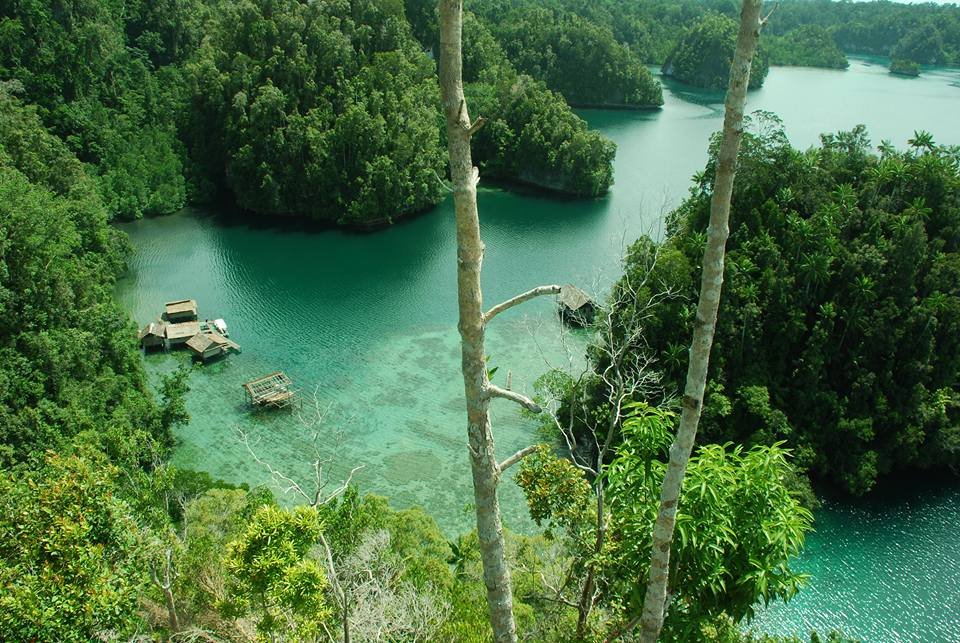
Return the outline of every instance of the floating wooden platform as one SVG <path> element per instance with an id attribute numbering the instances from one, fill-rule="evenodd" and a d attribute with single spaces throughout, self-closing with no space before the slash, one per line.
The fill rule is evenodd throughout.
<path id="1" fill-rule="evenodd" d="M 297 392 L 292 381 L 286 374 L 278 371 L 243 384 L 242 386 L 246 393 L 249 402 L 252 406 L 261 407 L 283 408 L 293 404 L 297 397 Z"/>

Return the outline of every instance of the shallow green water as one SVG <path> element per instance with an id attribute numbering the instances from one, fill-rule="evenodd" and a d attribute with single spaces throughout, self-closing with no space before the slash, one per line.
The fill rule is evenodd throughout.
<path id="1" fill-rule="evenodd" d="M 811 581 L 789 604 L 774 603 L 751 624 L 759 631 L 800 635 L 814 629 L 822 633 L 838 627 L 864 641 L 922 641 L 926 643 L 960 641 L 960 537 L 957 526 L 960 515 L 960 496 L 955 483 L 945 488 L 930 480 L 917 484 L 891 483 L 883 486 L 874 498 L 862 502 L 828 503 L 817 514 L 816 533 L 810 536 L 796 566 L 812 576 Z"/>
<path id="2" fill-rule="evenodd" d="M 396 506 L 423 505 L 451 536 L 472 526 L 456 322 L 453 209 L 448 201 L 431 213 L 373 235 L 356 235 L 194 212 L 124 225 L 136 248 L 129 273 L 118 286 L 118 297 L 141 324 L 157 316 L 163 301 L 187 296 L 198 299 L 201 317 L 224 317 L 245 352 L 196 372 L 187 404 L 193 419 L 181 432 L 175 462 L 236 482 L 268 482 L 269 473 L 251 458 L 237 432 L 246 432 L 260 458 L 307 483 L 315 449 L 326 462 L 324 476 L 335 485 L 356 465 L 365 465 L 356 478 L 365 490 L 386 494 Z M 490 304 L 541 283 L 574 282 L 598 293 L 616 276 L 623 247 L 641 233 L 660 235 L 662 214 L 682 200 L 691 175 L 705 164 L 707 138 L 721 125 L 720 96 L 669 86 L 662 112 L 587 112 L 583 115 L 619 143 L 615 187 L 607 198 L 590 202 L 561 201 L 488 189 L 479 195 L 486 251 L 484 294 Z M 955 488 L 929 504 L 885 502 L 872 509 L 828 505 L 800 563 L 815 576 L 809 589 L 791 606 L 765 613 L 763 627 L 780 632 L 840 624 L 868 640 L 958 640 L 960 534 L 956 533 L 960 494 Z M 750 94 L 748 109 L 767 109 L 780 115 L 794 145 L 814 145 L 820 132 L 867 124 L 873 137 L 902 145 L 915 129 L 929 129 L 939 143 L 960 143 L 960 73 L 936 70 L 916 80 L 891 77 L 882 66 L 856 60 L 849 71 L 773 68 L 764 88 Z M 529 392 L 534 379 L 550 367 L 574 367 L 581 361 L 583 336 L 562 332 L 549 301 L 540 301 L 498 317 L 488 335 L 488 350 L 501 384 L 510 372 L 514 389 Z M 249 414 L 245 408 L 240 383 L 273 370 L 285 370 L 326 415 L 318 427 L 295 413 Z M 494 404 L 495 435 L 502 457 L 536 439 L 534 426 L 507 402 Z M 505 524 L 520 531 L 532 529 L 517 488 L 508 482 L 502 493 Z M 147 366 L 153 375 L 173 368 L 185 355 L 149 355 Z"/>

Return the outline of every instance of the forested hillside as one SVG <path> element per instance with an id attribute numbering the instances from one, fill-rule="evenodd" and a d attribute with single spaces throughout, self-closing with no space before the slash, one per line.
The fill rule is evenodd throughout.
<path id="1" fill-rule="evenodd" d="M 738 26 L 737 21 L 722 15 L 708 14 L 687 30 L 683 32 L 661 67 L 663 74 L 677 79 L 694 86 L 721 90 L 725 89 L 730 72 Z M 765 50 L 759 49 L 752 62 L 750 73 L 749 88 L 755 88 L 761 86 L 769 70 L 768 56 Z"/>
<path id="2" fill-rule="evenodd" d="M 819 27 L 827 31 L 840 49 L 847 54 L 869 54 L 911 58 L 921 64 L 960 64 L 960 9 L 954 4 L 912 4 L 889 2 L 833 2 L 829 0 L 786 0 L 777 4 L 764 29 L 763 40 L 772 48 L 777 48 L 781 37 L 789 35 L 793 38 L 814 35 L 808 27 Z M 555 12 L 575 14 L 611 30 L 616 40 L 624 44 L 642 60 L 650 64 L 663 64 L 682 33 L 707 14 L 720 14 L 735 19 L 739 16 L 739 4 L 726 0 L 655 0 L 647 2 L 620 2 L 616 0 L 478 0 L 472 9 L 487 20 L 494 21 L 513 10 L 547 9 Z M 817 64 L 804 56 L 781 64 Z M 430 4 L 425 0 L 410 0 L 419 4 Z"/>
<path id="3" fill-rule="evenodd" d="M 80 0 L 56 4 L 8 2 L 0 5 L 0 79 L 21 82 L 20 100 L 37 106 L 41 121 L 87 166 L 110 216 L 137 217 L 176 211 L 186 203 L 226 199 L 251 212 L 269 215 L 299 215 L 351 226 L 376 226 L 429 208 L 442 198 L 443 158 L 434 63 L 429 56 L 437 50 L 436 6 L 431 0 L 335 2 L 188 0 L 164 3 Z M 486 117 L 497 125 L 483 134 L 477 150 L 488 178 L 523 183 L 584 197 L 603 195 L 610 186 L 613 147 L 566 107 L 656 108 L 663 103 L 661 88 L 645 65 L 662 64 L 666 74 L 696 85 L 721 87 L 725 72 L 736 3 L 665 0 L 642 4 L 572 0 L 476 0 L 467 19 L 467 75 Z M 760 86 L 766 63 L 846 67 L 844 52 L 890 55 L 902 71 L 907 65 L 960 63 L 960 10 L 946 6 L 792 0 L 780 4 L 770 21 L 751 85 Z"/>
<path id="4" fill-rule="evenodd" d="M 187 203 L 225 198 L 258 215 L 297 215 L 359 227 L 384 223 L 433 207 L 443 195 L 443 163 L 434 62 L 413 37 L 402 4 L 361 1 L 330 3 L 194 0 L 173 3 L 117 2 L 0 4 L 0 79 L 20 81 L 14 92 L 24 103 L 36 105 L 41 121 L 87 166 L 110 217 L 135 217 L 173 212 Z M 497 66 L 484 59 L 494 99 L 487 114 L 502 123 L 488 149 L 490 176 L 588 197 L 603 194 L 611 184 L 612 145 L 575 116 L 563 100 L 526 76 L 520 76 L 505 58 Z M 643 67 L 634 65 L 649 90 L 660 91 Z M 635 100 L 640 89 L 628 89 L 622 100 Z M 606 43 L 621 58 L 625 52 L 609 39 Z M 571 146 L 568 153 L 556 154 L 554 147 Z"/>
<path id="5" fill-rule="evenodd" d="M 108 226 L 108 212 L 98 196 L 96 182 L 63 143 L 45 130 L 34 108 L 25 106 L 7 93 L 11 84 L 0 84 L 0 228 L 4 231 L 0 261 L 0 457 L 5 465 L 21 462 L 46 449 L 64 449 L 74 438 L 99 447 L 132 466 L 148 458 L 152 442 L 160 448 L 169 444 L 169 423 L 164 422 L 148 391 L 134 339 L 134 329 L 110 295 L 113 282 L 124 266 L 125 238 Z"/>
<path id="6" fill-rule="evenodd" d="M 893 471 L 955 468 L 960 460 L 960 399 L 956 380 L 960 365 L 960 154 L 956 148 L 937 146 L 929 134 L 917 132 L 905 153 L 884 142 L 876 156 L 864 129 L 824 136 L 820 147 L 804 152 L 791 147 L 774 116 L 761 113 L 742 151 L 735 193 L 723 294 L 700 432 L 704 441 L 767 445 L 782 440 L 795 449 L 797 463 L 817 477 L 856 495 L 868 492 L 879 478 Z M 669 236 L 661 245 L 643 237 L 629 249 L 625 274 L 613 295 L 617 332 L 629 337 L 627 321 L 635 318 L 654 288 L 672 295 L 645 312 L 643 338 L 636 350 L 660 357 L 669 395 L 680 390 L 686 369 L 687 352 L 715 164 L 714 160 L 697 176 L 689 197 L 669 218 Z M 603 396 L 604 387 L 596 383 L 583 390 L 590 397 Z M 629 297 L 618 296 L 643 282 L 642 290 Z"/>
<path id="7" fill-rule="evenodd" d="M 886 55 L 901 63 L 930 64 L 960 64 L 960 10 L 954 5 L 913 5 L 885 2 L 838 3 L 827 0 L 789 0 L 777 4 L 764 30 L 760 61 L 769 57 L 773 64 L 844 68 L 848 65 L 845 54 Z M 631 2 L 568 0 L 479 0 L 472 9 L 493 27 L 500 24 L 504 36 L 513 36 L 513 25 L 532 21 L 521 44 L 511 44 L 518 59 L 530 61 L 529 73 L 542 78 L 554 89 L 564 92 L 559 80 L 551 82 L 550 72 L 583 38 L 550 39 L 550 32 L 560 29 L 555 23 L 573 25 L 584 19 L 595 33 L 607 34 L 625 50 L 621 67 L 628 70 L 638 62 L 663 65 L 667 74 L 678 66 L 670 65 L 683 41 L 697 34 L 699 44 L 705 43 L 704 21 L 711 26 L 708 40 L 721 41 L 720 17 L 738 19 L 738 4 L 727 0 L 656 0 L 652 2 Z M 715 55 L 701 68 L 691 56 L 684 56 L 677 79 L 699 86 L 722 88 L 709 66 L 715 61 Z M 593 85 L 606 78 L 608 85 L 599 95 L 614 95 L 609 82 L 614 80 L 589 63 L 589 56 L 574 77 Z M 618 84 L 622 90 L 630 85 L 622 78 Z M 755 77 L 751 86 L 759 86 L 763 78 Z M 428 4 L 427 0 L 411 0 L 419 5 Z M 561 82 L 574 83 L 569 74 Z M 415 32 L 419 24 L 413 19 Z M 553 21 L 542 20 L 549 15 Z"/>

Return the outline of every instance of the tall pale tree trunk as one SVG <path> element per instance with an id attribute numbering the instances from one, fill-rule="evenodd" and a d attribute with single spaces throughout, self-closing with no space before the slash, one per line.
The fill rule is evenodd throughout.
<path id="1" fill-rule="evenodd" d="M 725 116 L 711 203 L 710 219 L 703 262 L 701 285 L 683 399 L 681 419 L 676 438 L 670 449 L 669 459 L 661 492 L 661 504 L 653 532 L 653 545 L 646 593 L 641 615 L 641 641 L 652 643 L 657 640 L 663 625 L 668 587 L 671 548 L 675 527 L 678 504 L 685 472 L 693 447 L 701 413 L 709 360 L 715 329 L 723 279 L 725 246 L 729 231 L 728 223 L 737 158 L 743 131 L 743 115 L 751 66 L 763 23 L 760 19 L 762 0 L 743 0 L 740 19 L 740 25 L 725 103 Z"/>
<path id="2" fill-rule="evenodd" d="M 489 382 L 485 360 L 484 338 L 486 323 L 500 312 L 539 295 L 559 293 L 559 286 L 539 287 L 496 306 L 484 313 L 480 280 L 484 248 L 480 235 L 476 188 L 480 174 L 472 163 L 470 138 L 482 124 L 482 119 L 471 122 L 463 92 L 462 71 L 462 0 L 439 0 L 440 42 L 439 72 L 448 143 L 450 174 L 453 185 L 457 236 L 457 271 L 458 277 L 459 327 L 462 343 L 462 370 L 464 382 L 468 425 L 467 429 L 474 490 L 478 536 L 491 625 L 496 642 L 515 642 L 517 637 L 512 608 L 512 592 L 509 569 L 506 559 L 497 488 L 502 471 L 533 450 L 525 449 L 497 464 L 489 412 L 490 399 L 495 396 L 509 399 L 539 413 L 539 407 L 524 396 L 496 387 Z"/>

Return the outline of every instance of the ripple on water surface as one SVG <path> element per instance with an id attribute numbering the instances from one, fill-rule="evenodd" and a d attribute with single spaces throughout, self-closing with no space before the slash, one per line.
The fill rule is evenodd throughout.
<path id="1" fill-rule="evenodd" d="M 960 640 L 960 493 L 954 480 L 946 486 L 886 485 L 878 489 L 873 500 L 850 503 L 828 502 L 817 515 L 816 532 L 807 538 L 807 546 L 795 566 L 812 576 L 810 583 L 788 604 L 771 604 L 750 626 L 772 633 L 802 635 L 814 629 L 824 634 L 834 627 L 867 642 L 894 642 L 905 641 L 954 643 Z"/>

